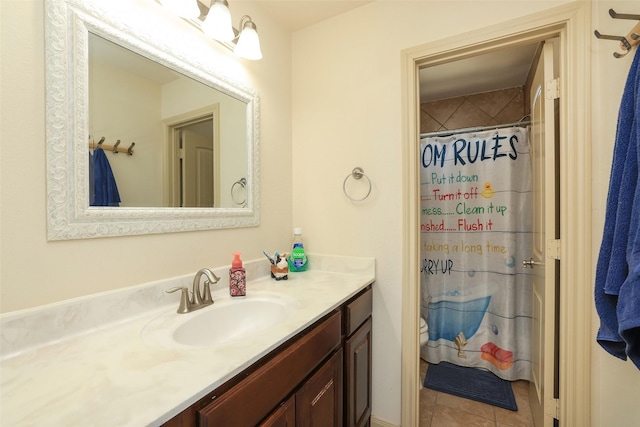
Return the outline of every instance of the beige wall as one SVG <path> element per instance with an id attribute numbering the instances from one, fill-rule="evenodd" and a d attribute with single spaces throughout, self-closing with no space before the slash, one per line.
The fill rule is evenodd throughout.
<path id="1" fill-rule="evenodd" d="M 263 201 L 261 226 L 254 228 L 73 241 L 46 242 L 46 212 L 44 106 L 44 40 L 42 0 L 4 0 L 0 2 L 1 35 L 0 194 L 0 312 L 6 312 L 192 272 L 201 267 L 230 264 L 232 251 L 241 250 L 244 260 L 260 258 L 262 249 L 274 250 L 288 246 L 292 225 L 304 227 L 305 243 L 311 251 L 376 257 L 377 267 L 374 306 L 374 415 L 397 425 L 400 421 L 401 257 L 405 238 L 402 234 L 401 73 L 400 50 L 554 7 L 561 2 L 533 1 L 379 1 L 294 34 L 293 41 L 262 12 L 239 0 L 231 5 L 235 17 L 249 11 L 259 26 L 264 59 L 255 63 L 242 61 L 246 73 L 238 72 L 236 77 L 258 89 L 261 96 L 261 185 Z M 617 107 L 630 58 L 615 60 L 610 56 L 615 43 L 593 40 L 593 140 L 594 242 L 601 234 Z M 630 364 L 613 359 L 594 345 L 592 354 L 593 372 L 593 407 L 593 426 L 628 425 L 639 418 L 640 373 Z M 363 203 L 351 203 L 342 193 L 342 182 L 355 166 L 362 166 L 373 183 L 372 195 Z M 612 22 L 605 11 L 611 6 L 628 11 L 634 2 L 595 2 L 593 28 L 620 33 L 628 31 L 630 22 Z M 212 51 L 224 60 L 229 55 L 212 42 Z"/>
<path id="2" fill-rule="evenodd" d="M 117 140 L 121 140 L 121 147 L 127 147 L 136 141 L 135 156 L 106 154 L 117 185 L 122 207 L 141 206 L 163 206 L 162 177 L 162 141 L 163 135 L 161 125 L 162 86 L 156 82 L 140 77 L 104 63 L 90 65 L 89 80 L 90 106 L 89 133 L 93 142 L 97 142 L 104 137 L 106 144 L 113 146 Z"/>
<path id="3" fill-rule="evenodd" d="M 235 19 L 248 12 L 258 24 L 264 57 L 263 61 L 253 62 L 236 59 L 231 52 L 212 41 L 210 55 L 218 56 L 221 69 L 242 84 L 254 87 L 261 95 L 261 187 L 263 202 L 260 226 L 235 230 L 221 230 L 112 238 L 48 242 L 46 238 L 45 118 L 44 16 L 42 0 L 4 0 L 0 2 L 1 78 L 1 148 L 0 169 L 2 190 L 0 196 L 1 265 L 0 270 L 0 312 L 7 312 L 194 272 L 202 267 L 230 265 L 233 251 L 240 251 L 244 260 L 263 258 L 262 250 L 282 251 L 289 246 L 292 232 L 291 191 L 291 134 L 290 35 L 281 29 L 260 10 L 249 9 L 251 5 L 239 1 L 231 9 Z M 180 23 L 186 31 L 194 31 L 190 24 Z"/>
<path id="4" fill-rule="evenodd" d="M 557 6 L 563 2 L 541 1 L 426 1 L 379 1 L 295 33 L 293 37 L 293 117 L 293 221 L 305 228 L 305 237 L 310 247 L 321 252 L 374 256 L 377 261 L 377 280 L 374 293 L 373 380 L 373 415 L 396 425 L 400 423 L 400 395 L 402 294 L 401 259 L 406 238 L 402 235 L 402 196 L 403 192 L 401 98 L 401 50 L 496 24 Z M 630 59 L 616 62 L 610 56 L 613 45 L 594 40 L 594 86 L 600 89 L 594 93 L 593 119 L 594 137 L 594 191 L 599 190 L 594 199 L 594 242 L 599 242 L 602 228 L 604 200 L 610 163 L 600 159 L 610 157 L 616 114 L 623 77 L 613 78 L 610 73 L 625 74 Z M 637 397 L 640 393 L 640 373 L 628 363 L 618 362 L 593 346 L 593 405 L 584 411 L 593 411 L 593 426 L 629 425 L 640 417 Z M 341 192 L 342 182 L 354 166 L 362 166 L 374 184 L 372 194 L 365 202 L 351 203 Z M 620 11 L 634 9 L 629 2 L 594 2 L 594 14 L 610 21 L 607 11 L 611 4 L 618 4 Z M 630 29 L 629 21 L 608 24 L 624 34 Z M 602 57 L 597 50 L 602 48 L 608 52 Z M 599 72 L 600 61 L 608 64 Z M 612 394 L 616 386 L 621 392 Z"/>

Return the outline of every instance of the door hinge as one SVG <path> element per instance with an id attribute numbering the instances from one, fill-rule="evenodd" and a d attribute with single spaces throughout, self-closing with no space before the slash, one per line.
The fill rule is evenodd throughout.
<path id="1" fill-rule="evenodd" d="M 558 239 L 547 240 L 547 248 L 546 250 L 547 258 L 559 260 L 560 259 L 561 249 L 561 241 Z"/>
<path id="2" fill-rule="evenodd" d="M 546 90 L 546 98 L 549 100 L 559 99 L 560 95 L 559 78 L 555 78 L 555 79 L 547 81 L 546 86 L 545 84 Z"/>
<path id="3" fill-rule="evenodd" d="M 555 398 L 549 398 L 545 400 L 545 415 L 560 420 L 559 407 L 559 399 Z"/>

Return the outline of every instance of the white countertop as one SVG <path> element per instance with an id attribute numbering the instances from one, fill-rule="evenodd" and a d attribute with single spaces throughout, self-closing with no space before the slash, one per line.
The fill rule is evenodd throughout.
<path id="1" fill-rule="evenodd" d="M 265 292 L 281 294 L 294 300 L 295 310 L 281 323 L 246 340 L 231 342 L 215 347 L 174 347 L 151 344 L 141 339 L 141 331 L 152 320 L 177 310 L 178 293 L 165 295 L 164 290 L 170 287 L 190 283 L 192 275 L 74 300 L 41 308 L 6 314 L 0 317 L 2 353 L 0 361 L 0 425 L 13 426 L 138 426 L 162 424 L 308 326 L 337 307 L 375 280 L 375 261 L 371 258 L 339 257 L 310 254 L 312 269 L 302 273 L 290 273 L 288 281 L 274 281 L 267 274 L 269 262 L 244 263 L 247 270 L 247 294 Z M 228 297 L 228 266 L 212 270 L 223 278 L 213 291 L 214 299 Z M 195 314 L 216 306 L 203 308 Z"/>

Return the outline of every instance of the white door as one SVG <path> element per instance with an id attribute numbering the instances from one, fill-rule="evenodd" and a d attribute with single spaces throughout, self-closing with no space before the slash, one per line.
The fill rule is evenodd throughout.
<path id="1" fill-rule="evenodd" d="M 213 156 L 213 146 L 211 138 L 206 137 L 196 133 L 184 129 L 182 132 L 183 156 L 182 165 L 182 207 L 214 207 Z"/>
<path id="2" fill-rule="evenodd" d="M 530 269 L 533 276 L 532 323 L 532 374 L 533 380 L 530 384 L 529 398 L 536 427 L 552 427 L 557 416 L 556 409 L 555 389 L 557 364 L 556 355 L 556 337 L 557 329 L 556 302 L 556 274 L 559 261 L 555 260 L 558 245 L 557 236 L 557 181 L 558 171 L 556 167 L 555 104 L 557 83 L 554 79 L 553 54 L 553 42 L 545 42 L 534 77 L 531 92 L 532 109 L 531 146 L 533 189 L 533 238 L 532 259 L 524 261 Z"/>

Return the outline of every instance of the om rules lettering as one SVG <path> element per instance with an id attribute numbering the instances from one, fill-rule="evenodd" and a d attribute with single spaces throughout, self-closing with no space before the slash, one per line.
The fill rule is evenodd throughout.
<path id="1" fill-rule="evenodd" d="M 477 161 L 495 161 L 501 158 L 505 158 L 511 160 L 516 160 L 518 156 L 517 148 L 516 146 L 519 142 L 517 135 L 505 136 L 496 135 L 488 140 L 484 139 L 480 140 L 467 140 L 463 138 L 459 138 L 450 145 L 430 144 L 426 144 L 422 151 L 421 161 L 424 168 L 431 166 L 443 168 L 446 160 L 453 160 L 453 166 L 463 166 L 469 163 L 473 164 Z M 501 147 L 505 147 L 508 139 L 508 148 L 507 152 L 501 151 Z"/>

